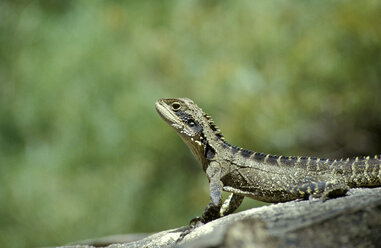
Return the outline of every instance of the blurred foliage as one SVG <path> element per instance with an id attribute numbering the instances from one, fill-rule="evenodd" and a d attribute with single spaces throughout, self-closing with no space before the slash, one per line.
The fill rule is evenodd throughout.
<path id="1" fill-rule="evenodd" d="M 206 178 L 186 147 L 176 135 L 158 116 L 154 109 L 154 100 L 164 97 L 190 97 L 213 117 L 231 143 L 262 152 L 289 155 L 308 155 L 328 157 L 350 156 L 381 153 L 381 56 L 380 1 L 211 1 L 117 1 L 1 0 L 0 6 L 0 169 L 0 247 L 23 247 L 57 245 L 77 240 L 112 234 L 134 232 L 152 232 L 184 225 L 193 217 L 201 213 L 209 199 Z M 243 208 L 258 206 L 255 200 L 245 200 Z"/>

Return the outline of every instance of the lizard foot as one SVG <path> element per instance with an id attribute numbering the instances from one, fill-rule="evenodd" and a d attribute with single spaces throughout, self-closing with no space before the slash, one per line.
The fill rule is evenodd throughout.
<path id="1" fill-rule="evenodd" d="M 322 182 L 310 182 L 312 183 L 308 183 L 297 186 L 292 188 L 291 191 L 298 195 L 300 196 L 298 197 L 305 199 L 309 199 L 311 203 L 311 201 L 316 198 L 320 199 L 321 202 L 324 202 L 330 198 L 334 198 L 342 196 L 345 196 L 349 188 L 347 185 L 339 184 L 340 183 Z"/>
<path id="2" fill-rule="evenodd" d="M 203 225 L 204 224 L 201 217 L 196 217 L 192 219 L 189 224 L 186 228 L 180 235 L 176 242 L 177 243 L 183 240 L 183 238 L 197 228 Z"/>
<path id="3" fill-rule="evenodd" d="M 335 198 L 343 196 L 345 196 L 347 192 L 349 189 L 349 187 L 345 185 L 343 187 L 342 185 L 334 186 L 328 185 L 331 186 L 331 187 L 322 192 L 320 192 L 309 195 L 309 200 L 310 204 L 314 199 L 318 199 L 321 201 L 319 202 L 324 202 L 328 200 L 328 199 Z"/>

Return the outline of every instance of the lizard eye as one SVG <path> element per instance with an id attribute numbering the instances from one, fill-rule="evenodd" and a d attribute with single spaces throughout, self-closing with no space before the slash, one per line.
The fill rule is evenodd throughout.
<path id="1" fill-rule="evenodd" d="M 180 110 L 181 106 L 178 102 L 173 102 L 171 105 L 173 111 L 177 111 Z"/>

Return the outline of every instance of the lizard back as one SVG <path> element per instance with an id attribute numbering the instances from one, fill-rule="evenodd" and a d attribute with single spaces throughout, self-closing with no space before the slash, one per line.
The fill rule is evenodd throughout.
<path id="1" fill-rule="evenodd" d="M 381 185 L 381 156 L 335 160 L 310 157 L 280 156 L 260 153 L 236 147 L 225 143 L 226 154 L 230 154 L 225 159 L 228 163 L 230 169 L 222 179 L 227 191 L 244 194 L 249 197 L 268 202 L 288 201 L 293 199 L 306 198 L 311 195 L 320 196 L 323 192 L 331 190 L 331 196 L 338 194 L 344 194 L 346 188 L 361 187 L 375 187 Z"/>

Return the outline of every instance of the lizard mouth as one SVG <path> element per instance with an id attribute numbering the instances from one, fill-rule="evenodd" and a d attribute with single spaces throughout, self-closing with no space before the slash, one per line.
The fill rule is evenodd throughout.
<path id="1" fill-rule="evenodd" d="M 178 117 L 171 111 L 167 105 L 160 100 L 158 100 L 155 105 L 155 107 L 158 113 L 165 121 L 171 125 L 175 123 L 178 123 Z"/>

